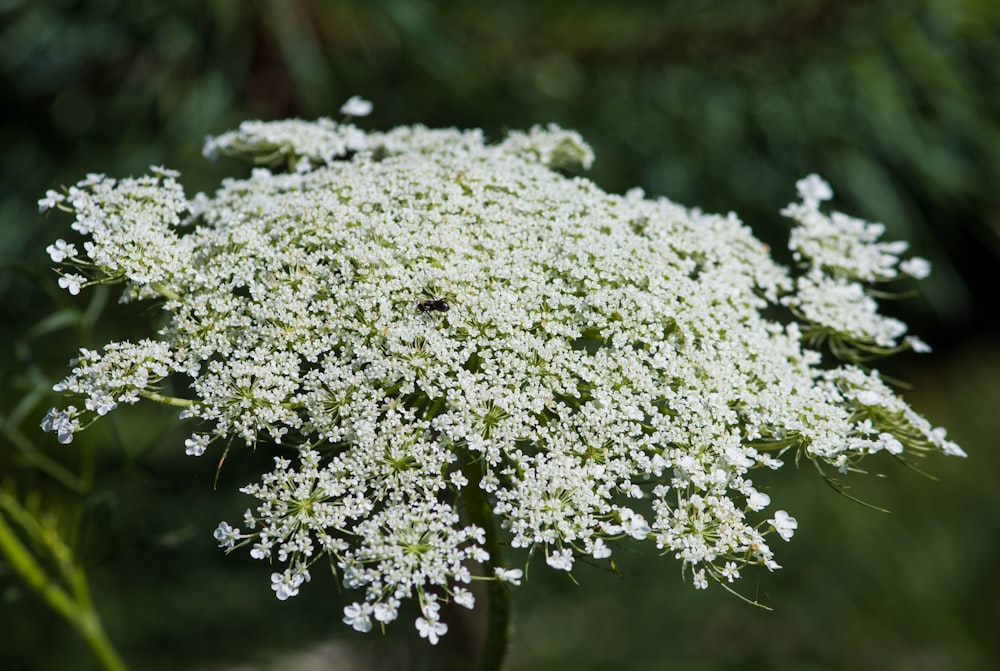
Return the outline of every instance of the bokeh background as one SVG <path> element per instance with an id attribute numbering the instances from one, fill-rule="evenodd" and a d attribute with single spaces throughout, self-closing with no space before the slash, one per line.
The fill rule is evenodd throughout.
<path id="1" fill-rule="evenodd" d="M 140 174 L 152 163 L 180 169 L 189 193 L 212 190 L 222 176 L 245 168 L 201 159 L 201 138 L 233 128 L 243 119 L 333 116 L 353 93 L 374 101 L 375 113 L 361 125 L 381 129 L 408 123 L 483 128 L 491 138 L 548 121 L 581 131 L 598 155 L 589 177 L 613 193 L 635 187 L 710 211 L 735 211 L 778 250 L 788 231 L 777 211 L 794 197 L 794 180 L 814 171 L 829 179 L 840 210 L 886 224 L 889 239 L 905 238 L 936 267 L 919 297 L 888 305 L 937 351 L 886 360 L 881 369 L 912 385 L 905 397 L 967 449 L 969 460 L 933 458 L 922 465 L 937 481 L 885 462 L 871 463 L 885 478 L 854 478 L 851 493 L 893 512 L 882 514 L 842 498 L 805 467 L 767 483 L 801 525 L 792 543 L 779 549 L 784 570 L 745 577 L 743 587 L 775 609 L 771 612 L 749 606 L 716 587 L 695 593 L 672 559 L 623 553 L 620 576 L 581 567 L 575 584 L 540 565 L 515 593 L 518 616 L 509 669 L 754 669 L 947 671 L 1000 669 L 1000 455 L 1000 312 L 994 307 L 1000 284 L 1000 4 L 994 0 L 551 1 L 309 0 L 0 0 L 0 486 L 61 535 L 86 570 L 95 602 L 111 637 L 134 669 L 261 670 L 468 668 L 483 623 L 455 614 L 441 647 L 429 648 L 404 621 L 382 634 L 357 635 L 339 622 L 346 596 L 324 575 L 288 603 L 273 599 L 265 567 L 241 554 L 222 555 L 210 534 L 219 520 L 238 518 L 248 502 L 235 492 L 270 456 L 232 454 L 214 489 L 214 463 L 185 458 L 175 410 L 142 406 L 122 411 L 63 447 L 36 428 L 75 349 L 145 331 L 151 314 L 142 306 L 118 306 L 114 292 L 92 291 L 74 298 L 57 288 L 44 247 L 69 232 L 67 217 L 38 215 L 36 201 L 49 188 L 72 184 L 89 172 Z M 0 557 L 0 669 L 98 669 L 75 632 L 49 610 Z"/>

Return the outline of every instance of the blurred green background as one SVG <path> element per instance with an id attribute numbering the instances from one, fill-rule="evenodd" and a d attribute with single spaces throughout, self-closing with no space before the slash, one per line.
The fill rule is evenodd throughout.
<path id="1" fill-rule="evenodd" d="M 910 671 L 1000 669 L 1000 495 L 997 487 L 1000 386 L 997 295 L 1000 280 L 1000 4 L 994 0 L 850 0 L 547 2 L 244 0 L 0 0 L 0 471 L 0 486 L 50 521 L 87 571 L 96 604 L 111 637 L 135 670 L 466 668 L 483 623 L 452 613 L 452 630 L 437 649 L 422 643 L 405 620 L 381 634 L 357 635 L 339 622 L 347 598 L 322 574 L 296 600 L 277 602 L 267 584 L 268 568 L 239 553 L 226 557 L 210 536 L 219 519 L 236 520 L 248 503 L 236 492 L 270 457 L 233 453 L 213 491 L 214 462 L 185 458 L 175 410 L 143 406 L 119 412 L 66 447 L 36 428 L 75 349 L 144 332 L 150 315 L 142 305 L 117 306 L 115 293 L 88 292 L 74 299 L 57 288 L 44 247 L 69 232 L 67 217 L 38 215 L 36 201 L 47 189 L 74 183 L 87 173 L 138 174 L 154 163 L 180 169 L 190 195 L 243 167 L 205 162 L 200 155 L 202 137 L 234 128 L 242 119 L 333 116 L 351 94 L 373 100 L 376 112 L 360 125 L 379 129 L 405 123 L 484 128 L 490 137 L 552 121 L 580 131 L 598 154 L 589 176 L 609 192 L 635 187 L 711 211 L 735 211 L 778 250 L 788 231 L 777 211 L 794 197 L 794 180 L 816 171 L 832 183 L 838 210 L 886 223 L 889 239 L 905 238 L 936 267 L 920 298 L 889 305 L 938 351 L 884 362 L 881 368 L 913 385 L 906 398 L 970 452 L 968 461 L 935 458 L 924 465 L 937 482 L 881 461 L 870 465 L 888 478 L 854 478 L 852 493 L 893 511 L 886 516 L 840 498 L 807 469 L 770 481 L 772 497 L 801 521 L 795 540 L 779 550 L 783 571 L 745 577 L 743 587 L 775 609 L 753 609 L 715 587 L 700 593 L 681 580 L 674 559 L 622 555 L 624 578 L 581 567 L 576 585 L 540 566 L 515 593 L 518 625 L 509 669 L 870 669 Z M 98 669 L 84 644 L 0 559 L 0 669 Z"/>

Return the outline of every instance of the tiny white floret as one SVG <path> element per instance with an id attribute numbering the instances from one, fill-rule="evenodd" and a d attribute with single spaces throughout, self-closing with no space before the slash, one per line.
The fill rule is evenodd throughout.
<path id="1" fill-rule="evenodd" d="M 777 510 L 775 514 L 774 518 L 767 520 L 783 540 L 788 541 L 790 540 L 798 526 L 797 520 L 789 515 L 785 510 Z"/>
<path id="2" fill-rule="evenodd" d="M 343 105 L 340 110 L 341 114 L 352 117 L 363 117 L 369 115 L 373 109 L 373 104 L 369 101 L 364 99 L 356 95 L 348 99 Z"/>

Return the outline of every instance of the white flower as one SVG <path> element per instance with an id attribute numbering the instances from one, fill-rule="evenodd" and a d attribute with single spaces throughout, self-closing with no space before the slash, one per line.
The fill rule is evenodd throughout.
<path id="1" fill-rule="evenodd" d="M 453 599 L 455 603 L 468 609 L 472 609 L 475 604 L 475 597 L 472 592 L 464 588 L 456 587 L 453 591 Z"/>
<path id="2" fill-rule="evenodd" d="M 901 272 L 916 279 L 923 279 L 930 275 L 931 269 L 931 265 L 928 260 L 920 257 L 914 257 L 900 262 L 899 267 Z"/>
<path id="3" fill-rule="evenodd" d="M 696 589 L 708 589 L 708 582 L 706 577 L 706 573 L 704 569 L 700 569 L 695 571 L 693 575 L 693 584 Z"/>
<path id="4" fill-rule="evenodd" d="M 805 202 L 807 206 L 815 207 L 821 202 L 832 199 L 833 193 L 828 183 L 814 173 L 796 182 L 796 187 L 800 198 Z"/>
<path id="5" fill-rule="evenodd" d="M 546 557 L 546 563 L 551 567 L 558 570 L 571 571 L 574 563 L 574 558 L 571 550 L 567 549 L 563 549 L 554 551 Z"/>
<path id="6" fill-rule="evenodd" d="M 867 291 L 862 283 L 813 272 L 809 275 L 798 278 L 796 283 L 797 293 L 783 298 L 782 302 L 792 309 L 813 327 L 835 335 L 846 341 L 855 341 L 886 348 L 894 348 L 899 338 L 905 334 L 907 327 L 901 321 L 879 314 L 877 303 Z"/>
<path id="7" fill-rule="evenodd" d="M 151 165 L 149 168 L 151 173 L 157 177 L 173 179 L 180 177 L 181 172 L 159 165 Z"/>
<path id="8" fill-rule="evenodd" d="M 592 557 L 596 559 L 601 559 L 609 557 L 612 555 L 612 550 L 601 538 L 597 538 L 592 544 L 589 551 Z"/>
<path id="9" fill-rule="evenodd" d="M 78 274 L 64 274 L 58 278 L 58 285 L 62 288 L 67 290 L 72 295 L 77 295 L 80 293 L 82 284 L 86 283 L 86 278 Z"/>
<path id="10" fill-rule="evenodd" d="M 898 455 L 903 453 L 904 447 L 900 441 L 893 435 L 887 432 L 884 432 L 879 435 L 879 442 L 882 447 L 891 454 Z"/>
<path id="11" fill-rule="evenodd" d="M 201 456 L 205 452 L 210 440 L 210 436 L 202 434 L 193 434 L 191 437 L 185 440 L 185 444 L 186 448 L 185 453 L 190 456 Z"/>
<path id="12" fill-rule="evenodd" d="M 952 441 L 943 441 L 941 448 L 944 454 L 951 456 L 965 457 L 969 456 L 962 448 Z"/>
<path id="13" fill-rule="evenodd" d="M 340 110 L 342 115 L 350 117 L 363 117 L 369 115 L 373 108 L 372 103 L 356 95 L 348 99 L 343 105 Z"/>
<path id="14" fill-rule="evenodd" d="M 760 511 L 767 507 L 771 501 L 770 496 L 764 493 L 754 490 L 747 499 L 747 507 L 754 511 Z"/>
<path id="15" fill-rule="evenodd" d="M 304 583 L 309 574 L 300 569 L 287 569 L 283 572 L 276 572 L 271 575 L 272 588 L 275 592 L 278 599 L 283 601 L 298 594 L 300 586 Z"/>
<path id="16" fill-rule="evenodd" d="M 899 257 L 908 247 L 907 241 L 879 242 L 886 228 L 881 224 L 868 222 L 835 211 L 828 215 L 819 210 L 820 203 L 833 195 L 827 184 L 814 175 L 798 183 L 801 204 L 793 203 L 782 210 L 782 214 L 795 220 L 798 225 L 792 232 L 788 243 L 795 260 L 806 267 L 810 267 L 813 282 L 851 286 L 858 282 L 867 283 L 895 280 L 901 272 L 919 278 L 929 273 L 929 265 L 925 260 L 916 258 L 900 262 Z"/>
<path id="17" fill-rule="evenodd" d="M 774 518 L 767 520 L 783 540 L 788 541 L 790 540 L 798 526 L 798 522 L 784 510 L 779 510 L 775 512 Z"/>
<path id="18" fill-rule="evenodd" d="M 448 626 L 442 622 L 434 620 L 429 620 L 421 617 L 416 619 L 416 627 L 422 639 L 426 637 L 432 645 L 436 645 L 440 636 L 442 636 L 448 631 Z"/>
<path id="19" fill-rule="evenodd" d="M 919 337 L 910 335 L 904 338 L 904 343 L 908 345 L 915 353 L 928 353 L 932 351 L 931 345 L 929 345 Z"/>
<path id="20" fill-rule="evenodd" d="M 371 618 L 372 606 L 367 603 L 358 603 L 356 602 L 345 607 L 343 622 L 351 626 L 355 631 L 367 633 L 371 630 L 372 626 Z"/>
<path id="21" fill-rule="evenodd" d="M 223 520 L 219 525 L 214 532 L 213 536 L 218 542 L 220 547 L 228 549 L 233 549 L 235 542 L 241 538 L 241 534 L 240 529 L 234 528 Z"/>
<path id="22" fill-rule="evenodd" d="M 721 571 L 721 575 L 727 579 L 727 581 L 731 583 L 740 577 L 740 572 L 734 562 L 727 562 Z"/>
<path id="23" fill-rule="evenodd" d="M 376 620 L 383 623 L 388 623 L 395 620 L 398 616 L 398 610 L 400 603 L 398 599 L 394 598 L 390 598 L 386 600 L 376 603 L 373 608 L 373 615 Z"/>
<path id="24" fill-rule="evenodd" d="M 435 621 L 439 619 L 441 604 L 437 599 L 437 595 L 429 593 L 421 603 L 421 611 L 428 620 Z"/>
<path id="25" fill-rule="evenodd" d="M 60 239 L 46 248 L 46 250 L 53 262 L 60 263 L 67 258 L 76 257 L 78 253 L 75 246 L 70 243 L 66 243 L 64 240 Z"/>
<path id="26" fill-rule="evenodd" d="M 878 406 L 883 404 L 883 398 L 878 392 L 871 390 L 862 390 L 855 396 L 858 403 L 864 406 Z"/>
<path id="27" fill-rule="evenodd" d="M 43 431 L 56 433 L 58 442 L 64 444 L 69 444 L 73 439 L 73 434 L 81 429 L 80 423 L 77 417 L 78 411 L 74 406 L 70 406 L 64 410 L 50 409 L 40 425 Z"/>
<path id="28" fill-rule="evenodd" d="M 520 569 L 505 569 L 501 567 L 495 567 L 494 571 L 497 578 L 503 582 L 507 582 L 516 586 L 520 585 L 523 575 L 523 571 Z"/>
<path id="29" fill-rule="evenodd" d="M 875 370 L 850 363 L 906 347 L 921 349 L 901 321 L 882 316 L 872 284 L 924 272 L 919 260 L 899 261 L 906 243 L 879 241 L 885 227 L 819 208 L 833 192 L 815 175 L 798 182 L 800 201 L 783 210 L 796 224 L 789 239 L 795 267 L 781 267 L 735 215 L 714 216 L 633 190 L 620 197 L 558 170 L 590 166 L 594 153 L 576 132 L 542 125 L 490 145 L 481 131 L 437 130 L 416 126 L 369 133 L 347 123 L 321 119 L 242 123 L 238 129 L 206 141 L 206 154 L 244 156 L 256 165 L 246 178 L 228 179 L 211 195 L 186 196 L 173 170 L 119 180 L 93 174 L 42 205 L 72 212 L 84 255 L 62 240 L 49 246 L 50 257 L 81 271 L 60 276 L 60 286 L 75 294 L 89 284 L 116 284 L 124 301 L 153 300 L 163 325 L 152 337 L 83 350 L 55 391 L 83 401 L 48 413 L 41 425 L 63 442 L 116 406 L 154 397 L 182 408 L 181 417 L 205 428 L 185 439 L 185 453 L 198 456 L 216 439 L 264 450 L 283 445 L 271 469 L 240 490 L 255 500 L 238 530 L 223 522 L 214 533 L 223 549 L 245 543 L 252 558 L 275 563 L 271 587 L 282 601 L 298 594 L 316 561 L 330 562 L 344 587 L 362 595 L 344 611 L 344 622 L 360 631 L 398 619 L 404 601 L 420 601 L 419 632 L 433 644 L 445 633 L 439 597 L 471 609 L 476 601 L 466 586 L 483 573 L 516 587 L 525 576 L 486 549 L 492 530 L 473 524 L 464 512 L 488 499 L 495 526 L 528 557 L 544 554 L 548 567 L 570 572 L 577 556 L 607 560 L 617 543 L 644 545 L 682 563 L 702 590 L 709 578 L 733 582 L 749 566 L 780 567 L 765 540 L 768 526 L 789 541 L 798 523 L 782 510 L 762 522 L 772 498 L 754 486 L 754 470 L 782 468 L 784 453 L 846 471 L 874 451 L 964 453 L 894 393 Z M 354 96 L 341 110 L 346 117 L 368 114 L 372 104 Z"/>
<path id="30" fill-rule="evenodd" d="M 625 533 L 637 540 L 644 540 L 650 533 L 650 527 L 642 516 L 627 508 L 622 508 L 620 512 L 622 516 L 622 528 Z"/>
<path id="31" fill-rule="evenodd" d="M 93 394 L 87 399 L 86 404 L 87 409 L 96 412 L 98 416 L 104 416 L 116 408 L 118 404 L 110 394 L 105 393 L 103 394 L 98 392 Z M 127 401 L 132 401 L 132 397 L 127 393 L 123 396 L 122 400 Z"/>
<path id="32" fill-rule="evenodd" d="M 45 197 L 38 201 L 39 212 L 43 213 L 54 207 L 55 207 L 64 202 L 66 199 L 65 195 L 53 190 L 47 190 Z"/>

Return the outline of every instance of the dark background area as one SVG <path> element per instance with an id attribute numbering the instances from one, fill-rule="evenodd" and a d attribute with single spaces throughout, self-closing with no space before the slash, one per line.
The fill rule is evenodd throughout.
<path id="1" fill-rule="evenodd" d="M 589 177 L 612 193 L 635 187 L 710 211 L 735 211 L 777 250 L 783 248 L 788 228 L 778 211 L 795 196 L 794 181 L 815 171 L 831 182 L 839 210 L 887 225 L 886 239 L 906 239 L 935 265 L 920 297 L 887 305 L 937 350 L 929 356 L 901 355 L 881 368 L 913 385 L 907 400 L 969 451 L 969 460 L 932 458 L 923 465 L 937 482 L 883 461 L 870 464 L 887 478 L 854 478 L 852 493 L 894 512 L 887 515 L 856 505 L 829 489 L 807 468 L 768 481 L 772 497 L 800 520 L 794 541 L 778 550 L 782 571 L 744 577 L 743 586 L 775 609 L 756 610 L 715 587 L 698 593 L 682 580 L 676 560 L 625 553 L 619 560 L 625 578 L 581 567 L 575 584 L 539 565 L 515 593 L 518 623 L 510 669 L 891 669 L 919 671 L 998 668 L 1000 501 L 996 479 L 1000 362 L 995 296 L 1000 286 L 1000 4 L 992 0 L 785 0 L 751 3 L 710 0 L 628 2 L 286 1 L 0 0 L 0 485 L 26 501 L 37 498 L 87 567 L 96 603 L 111 636 L 134 669 L 464 668 L 482 623 L 451 617 L 452 630 L 437 649 L 424 644 L 404 617 L 387 634 L 358 635 L 339 622 L 348 596 L 322 575 L 288 603 L 273 599 L 266 567 L 240 553 L 225 557 L 210 536 L 219 519 L 236 520 L 248 503 L 235 489 L 253 478 L 269 455 L 232 454 L 213 492 L 214 462 L 185 458 L 175 410 L 144 406 L 121 411 L 64 447 L 36 428 L 75 349 L 145 332 L 144 306 L 118 306 L 115 291 L 69 296 L 57 287 L 44 246 L 69 234 L 67 217 L 38 215 L 36 202 L 48 189 L 75 183 L 87 173 L 141 174 L 152 164 L 180 169 L 189 196 L 247 168 L 201 159 L 201 140 L 251 118 L 339 116 L 339 106 L 354 93 L 375 102 L 374 114 L 358 123 L 373 130 L 408 124 L 483 128 L 495 140 L 509 130 L 552 122 L 580 131 L 598 155 Z M 0 669 L 96 669 L 84 644 L 0 561 Z"/>

